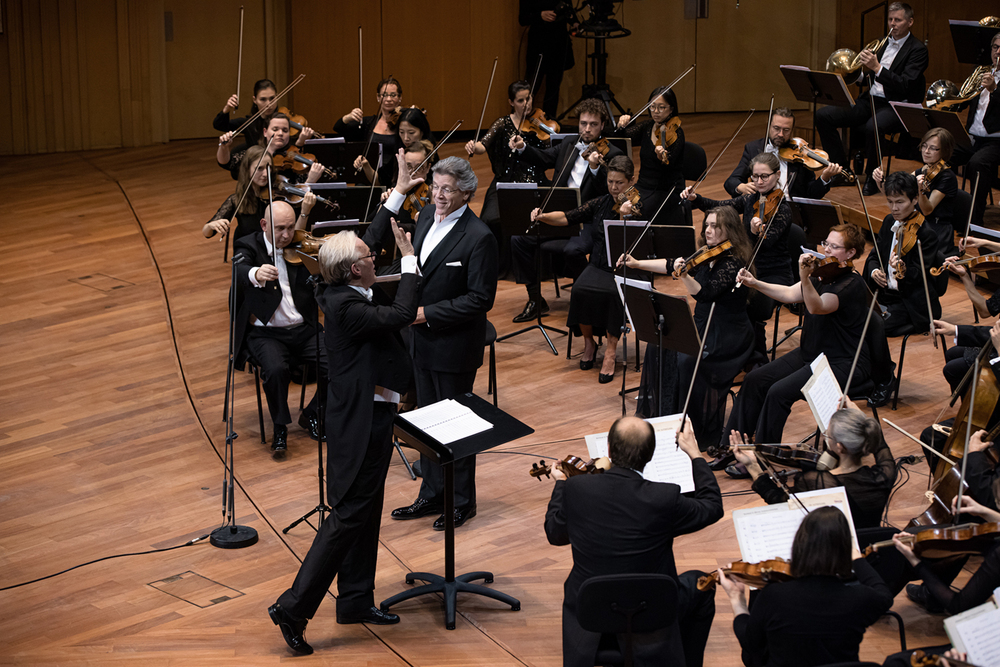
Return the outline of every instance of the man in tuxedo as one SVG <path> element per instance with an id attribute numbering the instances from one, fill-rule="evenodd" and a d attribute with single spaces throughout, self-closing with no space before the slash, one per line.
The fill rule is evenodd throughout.
<path id="1" fill-rule="evenodd" d="M 785 192 L 790 178 L 794 176 L 790 196 L 801 198 L 822 199 L 830 189 L 830 183 L 843 170 L 840 165 L 833 163 L 819 172 L 819 177 L 810 169 L 798 162 L 787 162 L 780 157 L 779 149 L 788 146 L 794 134 L 795 121 L 792 111 L 786 107 L 778 107 L 772 112 L 767 144 L 763 138 L 749 142 L 745 145 L 741 161 L 724 184 L 726 191 L 734 198 L 743 195 L 757 192 L 755 183 L 750 179 L 751 171 L 751 160 L 757 155 L 763 152 L 771 153 L 779 158 L 780 170 L 780 177 L 776 187 Z"/>
<path id="2" fill-rule="evenodd" d="M 705 573 L 690 571 L 678 575 L 672 549 L 674 537 L 695 532 L 718 521 L 724 515 L 720 488 L 706 461 L 702 458 L 689 419 L 683 433 L 678 434 L 678 445 L 692 460 L 695 492 L 684 495 L 677 484 L 645 481 L 640 473 L 651 459 L 655 449 L 655 432 L 649 423 L 634 417 L 622 417 L 613 424 L 607 438 L 612 468 L 600 475 L 580 475 L 569 478 L 554 468 L 555 485 L 545 518 L 545 532 L 551 545 L 572 545 L 573 567 L 564 585 L 563 620 L 563 666 L 593 666 L 601 635 L 583 630 L 578 623 L 576 606 L 579 589 L 588 578 L 601 575 L 631 573 L 653 573 L 669 575 L 678 582 L 677 623 L 665 631 L 636 637 L 636 665 L 674 664 L 701 667 L 715 609 L 713 591 L 698 592 L 695 582 Z"/>
<path id="3" fill-rule="evenodd" d="M 401 394 L 408 390 L 412 377 L 412 361 L 398 332 L 416 318 L 418 289 L 417 261 L 408 235 L 392 221 L 392 231 L 401 254 L 401 277 L 394 303 L 383 306 L 373 304 L 372 288 L 375 282 L 374 252 L 350 230 L 329 237 L 320 250 L 319 260 L 324 283 L 319 286 L 317 298 L 326 316 L 325 342 L 336 377 L 330 384 L 326 418 L 326 432 L 329 445 L 328 472 L 329 501 L 333 509 L 320 528 L 291 587 L 267 610 L 292 650 L 303 655 L 314 652 L 303 636 L 306 625 L 337 576 L 337 623 L 364 623 L 383 625 L 397 623 L 400 617 L 375 607 L 373 595 L 385 480 L 392 453 L 392 424 Z"/>
<path id="4" fill-rule="evenodd" d="M 468 160 L 450 156 L 438 162 L 432 170 L 431 203 L 423 208 L 417 217 L 413 243 L 422 280 L 416 317 L 411 328 L 417 402 L 420 407 L 473 391 L 476 374 L 483 361 L 487 327 L 487 314 L 493 305 L 497 288 L 498 256 L 496 240 L 489 228 L 467 206 L 479 184 Z M 433 526 L 435 530 L 444 530 L 444 475 L 440 465 L 422 456 L 421 469 L 423 478 L 418 497 L 412 505 L 392 510 L 391 518 L 399 520 L 415 519 L 432 514 L 440 514 Z M 454 525 L 459 526 L 477 513 L 475 486 L 475 456 L 453 462 L 455 481 L 455 506 Z M 372 246 L 385 232 L 387 219 L 398 212 L 406 192 L 420 181 L 409 174 L 401 149 L 398 155 L 400 167 L 396 185 L 364 236 L 365 242 Z"/>
<path id="5" fill-rule="evenodd" d="M 909 32 L 914 20 L 912 6 L 902 2 L 892 2 L 888 9 L 889 38 L 885 46 L 876 53 L 864 49 L 860 55 L 865 75 L 862 80 L 869 80 L 870 88 L 858 97 L 856 103 L 850 107 L 828 106 L 818 109 L 815 115 L 816 129 L 831 160 L 843 166 L 848 165 L 848 157 L 837 130 L 846 126 L 856 130 L 864 127 L 867 159 L 865 173 L 869 176 L 879 164 L 877 139 L 872 118 L 871 100 L 873 100 L 879 133 L 883 135 L 906 131 L 888 102 L 892 101 L 921 102 L 926 88 L 924 74 L 928 64 L 928 52 L 926 46 Z M 873 179 L 869 178 L 863 190 L 864 196 L 871 196 L 879 191 Z"/>
<path id="6" fill-rule="evenodd" d="M 587 99 L 575 107 L 579 116 L 579 134 L 576 142 L 568 140 L 546 149 L 540 149 L 527 145 L 521 135 L 513 135 L 509 146 L 524 160 L 554 171 L 554 182 L 557 187 L 574 187 L 579 189 L 581 204 L 607 193 L 605 163 L 623 152 L 613 146 L 609 146 L 609 153 L 603 157 L 595 150 L 585 159 L 581 153 L 592 143 L 600 139 L 608 120 L 603 104 L 595 99 Z M 513 318 L 514 322 L 526 322 L 536 318 L 539 311 L 544 314 L 550 310 L 541 294 L 537 266 L 538 239 L 533 235 L 511 236 L 511 257 L 517 283 L 526 285 L 528 300 L 523 311 Z M 575 278 L 585 268 L 587 255 L 591 251 L 592 241 L 588 230 L 584 229 L 569 241 L 562 251 L 567 272 Z"/>
<path id="7" fill-rule="evenodd" d="M 313 368 L 319 362 L 318 390 L 297 421 L 316 440 L 320 440 L 317 401 L 320 391 L 325 391 L 327 374 L 325 350 L 316 346 L 317 308 L 308 270 L 304 266 L 286 263 L 281 252 L 292 241 L 297 225 L 295 211 L 286 202 L 276 202 L 268 207 L 261 222 L 262 231 L 238 239 L 234 244 L 234 262 L 243 264 L 236 271 L 238 288 L 235 334 L 237 367 L 242 367 L 248 352 L 259 366 L 273 427 L 272 452 L 277 459 L 287 452 L 287 426 L 291 421 L 287 400 L 291 369 L 307 364 Z M 278 251 L 273 251 L 272 236 Z M 305 220 L 301 218 L 298 226 L 304 226 Z"/>

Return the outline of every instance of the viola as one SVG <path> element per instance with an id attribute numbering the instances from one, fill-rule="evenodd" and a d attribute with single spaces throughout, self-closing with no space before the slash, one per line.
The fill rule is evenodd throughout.
<path id="1" fill-rule="evenodd" d="M 731 249 L 732 245 L 731 241 L 727 240 L 714 246 L 704 246 L 699 249 L 693 254 L 684 260 L 683 266 L 672 273 L 673 278 L 679 278 L 688 273 L 701 264 L 720 256 Z"/>
<path id="2" fill-rule="evenodd" d="M 430 186 L 426 183 L 421 183 L 420 185 L 409 192 L 404 199 L 403 207 L 409 214 L 412 220 L 416 220 L 418 215 L 422 209 L 430 199 Z"/>
<path id="3" fill-rule="evenodd" d="M 632 207 L 632 211 L 631 215 L 635 216 L 640 214 L 641 205 L 640 202 L 640 195 L 635 186 L 630 186 L 629 188 L 615 197 L 616 202 L 612 210 L 621 217 L 621 205 L 627 201 L 631 203 Z"/>
<path id="4" fill-rule="evenodd" d="M 1000 523 L 983 523 L 981 524 L 967 524 L 925 529 L 914 534 L 900 533 L 900 540 L 909 545 L 917 556 L 934 559 L 943 558 L 951 556 L 980 554 L 995 542 L 1000 533 Z M 894 546 L 893 540 L 872 543 L 863 552 L 866 557 L 883 548 Z"/>
<path id="5" fill-rule="evenodd" d="M 289 135 L 290 139 L 295 138 L 304 127 L 308 126 L 308 122 L 305 117 L 294 113 L 286 107 L 279 107 L 278 112 L 288 116 L 290 129 Z M 324 135 L 314 130 L 314 135 L 319 138 L 325 138 Z"/>
<path id="6" fill-rule="evenodd" d="M 676 141 L 678 136 L 677 131 L 681 124 L 681 120 L 678 116 L 674 116 L 665 123 L 660 126 L 659 132 L 653 131 L 653 142 L 654 148 L 661 146 L 667 151 Z M 669 164 L 669 152 L 665 152 L 658 158 L 665 164 Z"/>
<path id="7" fill-rule="evenodd" d="M 829 160 L 829 155 L 824 151 L 810 148 L 808 143 L 803 139 L 797 137 L 792 139 L 783 147 L 779 148 L 778 154 L 781 159 L 787 162 L 796 162 L 803 165 L 813 171 L 818 171 L 824 169 L 832 164 Z M 854 182 L 856 176 L 846 169 L 841 172 L 842 177 L 849 182 Z"/>
<path id="8" fill-rule="evenodd" d="M 275 180 L 275 189 L 284 196 L 285 201 L 293 205 L 301 203 L 308 191 L 289 182 L 286 176 L 282 175 L 278 175 Z M 340 207 L 337 202 L 333 202 L 317 194 L 313 193 L 317 202 L 322 203 L 329 207 L 333 211 L 338 211 Z M 262 194 L 266 200 L 266 192 Z"/>
<path id="9" fill-rule="evenodd" d="M 524 117 L 518 129 L 522 133 L 534 133 L 539 140 L 544 141 L 548 141 L 551 135 L 559 132 L 561 128 L 557 122 L 547 119 L 543 109 L 534 109 L 532 113 Z"/>
<path id="10" fill-rule="evenodd" d="M 899 260 L 893 269 L 896 280 L 899 280 L 905 277 L 906 271 L 905 263 L 901 260 L 916 244 L 918 232 L 924 221 L 924 217 L 918 212 L 914 212 L 915 213 L 899 227 L 895 233 L 896 243 L 895 242 L 896 252 Z"/>
<path id="11" fill-rule="evenodd" d="M 912 667 L 940 667 L 945 663 L 941 660 L 947 660 L 948 665 L 956 667 L 978 667 L 971 663 L 953 658 L 945 658 L 940 655 L 925 654 L 923 650 L 916 650 L 911 654 L 910 663 Z"/>
<path id="12" fill-rule="evenodd" d="M 585 461 L 578 457 L 571 455 L 552 464 L 569 477 L 585 474 L 599 474 L 611 468 L 611 461 L 606 457 L 602 457 Z M 533 463 L 528 475 L 540 480 L 542 476 L 549 477 L 552 471 L 552 466 L 548 465 L 543 459 L 537 463 Z"/>
<path id="13" fill-rule="evenodd" d="M 610 145 L 607 138 L 602 138 L 594 142 L 593 142 L 585 149 L 581 153 L 582 158 L 587 159 L 589 155 L 596 151 L 602 156 L 602 159 L 607 156 L 610 150 Z"/>
<path id="14" fill-rule="evenodd" d="M 830 451 L 819 451 L 808 447 L 804 447 L 797 444 L 757 444 L 755 445 L 741 445 L 737 448 L 744 450 L 752 450 L 759 456 L 772 463 L 787 467 L 825 470 L 834 469 L 839 463 L 839 459 Z"/>
<path id="15" fill-rule="evenodd" d="M 781 189 L 775 188 L 765 195 L 763 193 L 754 204 L 754 216 L 760 218 L 764 224 L 767 224 L 777 210 L 783 198 L 783 193 Z M 761 211 L 763 201 L 763 214 Z"/>
<path id="16" fill-rule="evenodd" d="M 280 172 L 285 171 L 290 171 L 299 175 L 305 175 L 316 160 L 315 155 L 301 152 L 294 146 L 290 146 L 285 150 L 284 154 L 278 153 L 272 156 L 272 165 L 276 171 Z M 323 166 L 323 173 L 332 180 L 337 180 L 337 172 Z"/>
<path id="17" fill-rule="evenodd" d="M 747 563 L 743 561 L 738 561 L 731 564 L 729 568 L 721 569 L 728 578 L 756 588 L 761 588 L 768 584 L 789 581 L 793 578 L 791 571 L 791 563 L 781 558 L 776 558 L 756 563 Z M 699 578 L 697 582 L 697 590 L 704 591 L 715 587 L 719 580 L 718 570 Z"/>
<path id="18" fill-rule="evenodd" d="M 320 249 L 324 242 L 323 238 L 314 237 L 304 230 L 298 229 L 295 232 L 291 243 L 283 249 L 283 258 L 287 263 L 296 264 L 302 264 L 302 258 L 300 253 L 312 256 L 317 257 Z"/>
<path id="19" fill-rule="evenodd" d="M 936 179 L 942 170 L 950 168 L 950 165 L 943 160 L 940 160 L 930 165 L 925 165 L 921 170 L 924 177 L 923 184 L 921 188 L 921 192 L 926 195 L 930 194 L 931 189 L 930 185 L 933 180 Z"/>
<path id="20" fill-rule="evenodd" d="M 965 266 L 966 270 L 974 273 L 979 272 L 985 272 L 1000 269 L 1000 253 L 993 253 L 995 254 L 983 255 L 969 258 L 953 262 L 956 266 Z M 934 267 L 929 269 L 929 273 L 934 276 L 938 276 L 947 268 L 943 265 L 940 267 Z"/>
<path id="21" fill-rule="evenodd" d="M 854 267 L 852 260 L 848 260 L 842 264 L 837 258 L 833 257 L 818 258 L 810 255 L 805 261 L 806 266 L 811 268 L 810 275 L 824 281 L 832 280 L 848 272 L 853 271 Z"/>

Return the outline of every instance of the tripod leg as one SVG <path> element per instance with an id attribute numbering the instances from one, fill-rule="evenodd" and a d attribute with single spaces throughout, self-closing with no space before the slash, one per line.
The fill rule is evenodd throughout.
<path id="1" fill-rule="evenodd" d="M 412 480 L 416 480 L 416 475 L 413 470 L 411 465 L 402 450 L 400 445 L 398 441 L 394 439 L 393 441 L 394 445 L 408 472 Z"/>

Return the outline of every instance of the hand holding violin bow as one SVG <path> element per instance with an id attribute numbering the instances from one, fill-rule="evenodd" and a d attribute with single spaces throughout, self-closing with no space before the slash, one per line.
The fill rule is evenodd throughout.
<path id="1" fill-rule="evenodd" d="M 681 199 L 685 199 L 689 201 L 693 201 L 697 198 L 697 194 L 693 190 L 693 186 L 688 186 L 681 192 L 680 197 Z"/>
<path id="2" fill-rule="evenodd" d="M 346 124 L 355 123 L 360 125 L 363 121 L 364 116 L 362 109 L 358 108 L 354 108 L 352 111 L 342 117 L 342 121 Z"/>
<path id="3" fill-rule="evenodd" d="M 518 134 L 514 134 L 511 138 L 509 142 L 509 148 L 513 151 L 521 151 L 525 148 L 526 144 L 523 137 Z"/>
<path id="4" fill-rule="evenodd" d="M 741 268 L 737 276 L 737 282 L 740 284 L 752 289 L 758 284 L 758 280 L 754 277 L 752 273 L 745 268 Z"/>
<path id="5" fill-rule="evenodd" d="M 228 99 L 226 103 L 223 108 L 222 113 L 229 114 L 233 111 L 237 109 L 239 105 L 239 99 L 238 95 L 232 94 Z"/>

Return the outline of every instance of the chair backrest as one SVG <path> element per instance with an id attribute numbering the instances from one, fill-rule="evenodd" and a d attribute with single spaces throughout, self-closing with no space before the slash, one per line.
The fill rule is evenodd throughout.
<path id="1" fill-rule="evenodd" d="M 650 632 L 667 627 L 676 620 L 677 606 L 677 586 L 672 577 L 660 574 L 617 574 L 591 577 L 584 582 L 578 594 L 577 617 L 582 628 L 590 632 L 611 633 L 624 633 L 630 630 L 634 633 Z"/>
<path id="2" fill-rule="evenodd" d="M 953 225 L 962 232 L 959 233 L 964 233 L 965 225 L 968 219 L 969 213 L 972 207 L 972 195 L 964 190 L 959 189 L 953 205 Z"/>
<path id="3" fill-rule="evenodd" d="M 792 263 L 793 271 L 793 275 L 799 272 L 797 268 L 800 255 L 802 254 L 801 247 L 807 246 L 807 238 L 805 232 L 799 225 L 792 223 L 789 229 L 787 241 L 787 246 L 790 259 Z"/>
<path id="4" fill-rule="evenodd" d="M 707 166 L 707 160 L 704 148 L 697 144 L 689 141 L 685 141 L 684 150 L 682 161 L 682 169 L 685 180 L 694 181 L 701 177 Z"/>

